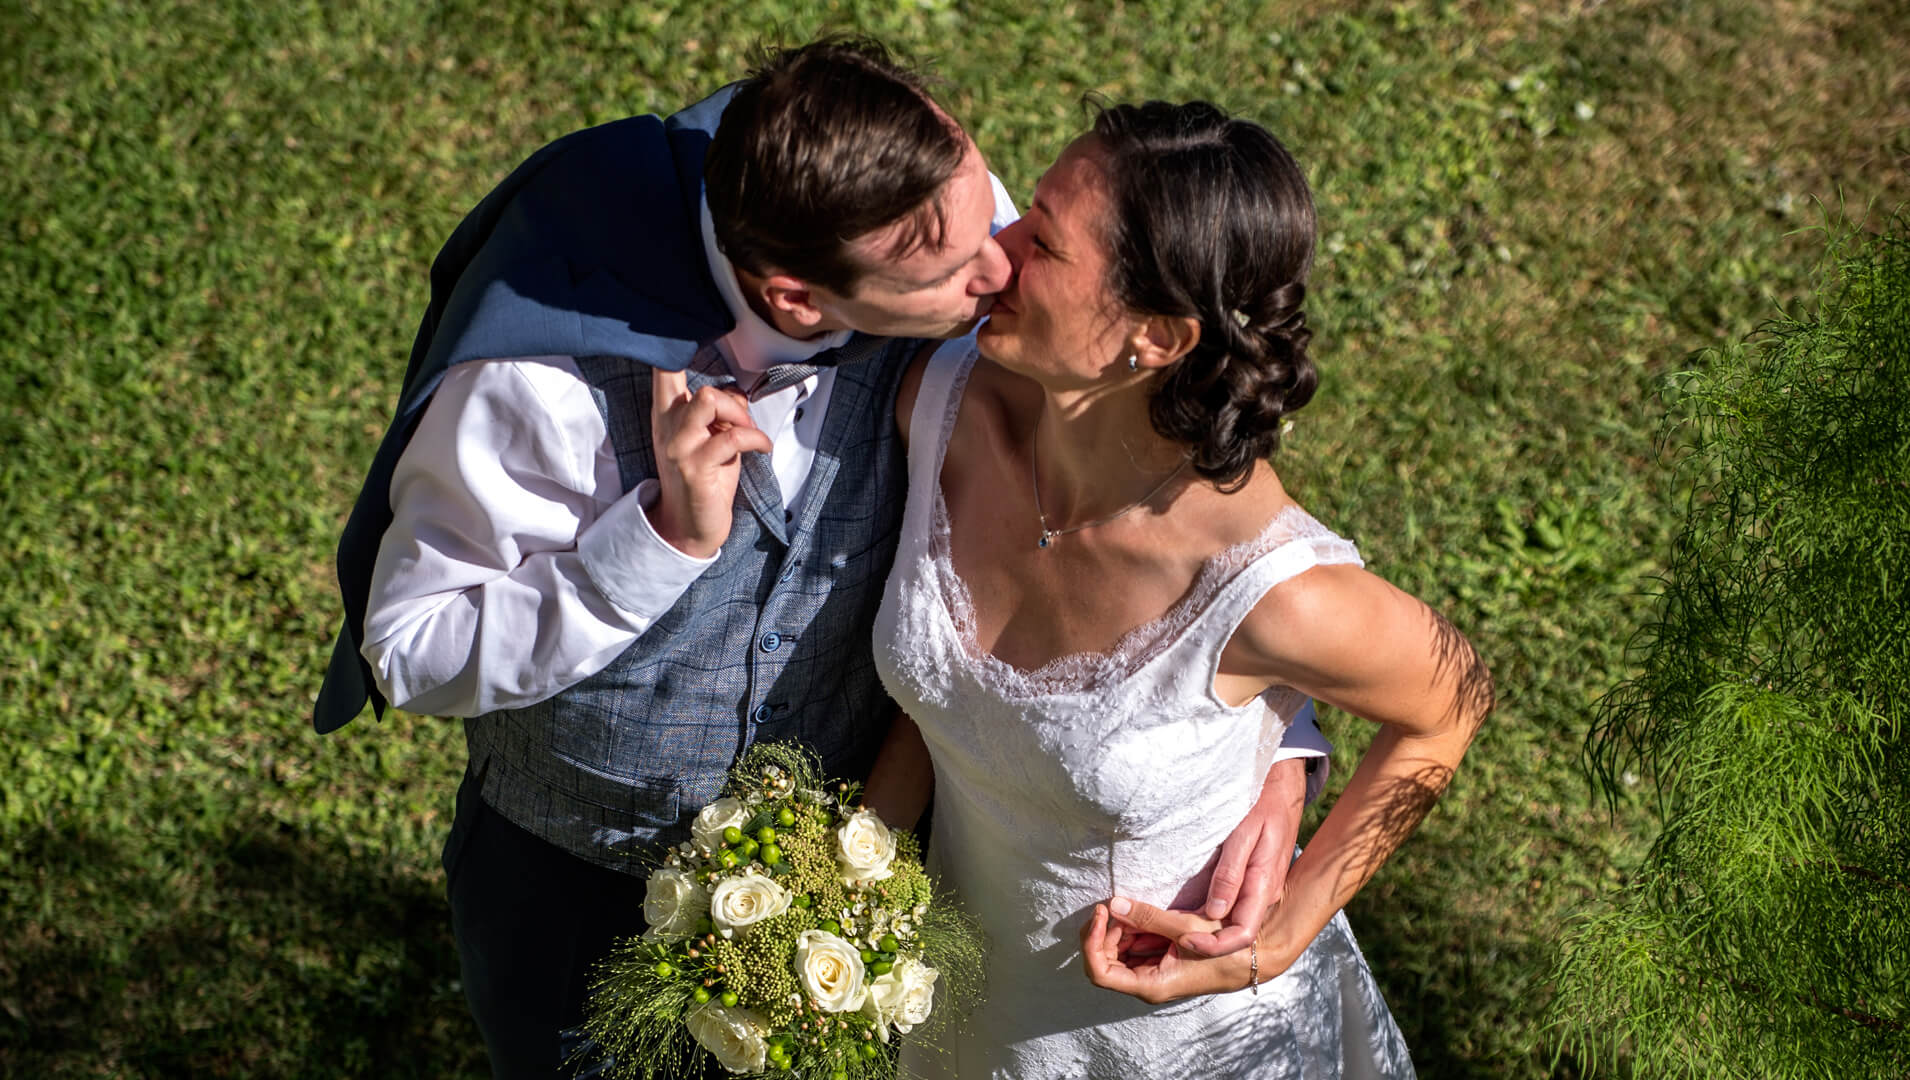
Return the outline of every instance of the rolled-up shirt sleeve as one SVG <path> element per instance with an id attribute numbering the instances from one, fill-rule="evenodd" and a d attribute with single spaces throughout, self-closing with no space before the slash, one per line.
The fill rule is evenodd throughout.
<path id="1" fill-rule="evenodd" d="M 391 477 L 392 522 L 383 539 L 373 573 L 362 651 L 382 692 L 399 708 L 430 715 L 471 716 L 541 701 L 601 670 L 653 624 L 714 560 L 688 557 L 655 535 L 644 509 L 654 498 L 654 480 L 625 493 L 595 400 L 569 357 L 543 357 L 470 362 L 448 372 Z"/>
<path id="2" fill-rule="evenodd" d="M 1309 803 L 1317 801 L 1324 789 L 1330 766 L 1331 744 L 1318 729 L 1315 704 L 1309 699 L 1293 716 L 1273 757 L 1274 762 L 1296 758 L 1308 759 L 1305 801 Z"/>

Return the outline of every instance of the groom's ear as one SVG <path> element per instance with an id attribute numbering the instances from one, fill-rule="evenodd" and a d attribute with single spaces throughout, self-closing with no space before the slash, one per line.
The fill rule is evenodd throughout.
<path id="1" fill-rule="evenodd" d="M 1170 365 L 1192 350 L 1200 341 L 1200 324 L 1195 318 L 1156 315 L 1146 317 L 1131 340 L 1131 345 L 1143 368 L 1160 368 Z"/>
<path id="2" fill-rule="evenodd" d="M 802 327 L 813 328 L 823 319 L 823 312 L 817 305 L 812 288 L 802 280 L 786 274 L 773 274 L 762 280 L 761 288 L 764 299 L 771 310 L 784 313 Z"/>

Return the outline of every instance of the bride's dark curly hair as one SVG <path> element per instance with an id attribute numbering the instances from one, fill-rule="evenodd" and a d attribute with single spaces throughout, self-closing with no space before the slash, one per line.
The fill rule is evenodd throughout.
<path id="1" fill-rule="evenodd" d="M 1110 258 L 1109 285 L 1116 300 L 1134 312 L 1195 318 L 1201 327 L 1197 346 L 1159 376 L 1150 403 L 1152 425 L 1162 436 L 1190 447 L 1192 468 L 1224 490 L 1236 490 L 1279 445 L 1283 417 L 1306 404 L 1317 385 L 1303 306 L 1315 235 L 1315 216 L 1308 184 L 1290 153 L 1265 129 L 1202 101 L 1179 105 L 1154 101 L 1099 108 L 1093 129 L 1100 141 L 1112 209 L 1103 227 Z"/>

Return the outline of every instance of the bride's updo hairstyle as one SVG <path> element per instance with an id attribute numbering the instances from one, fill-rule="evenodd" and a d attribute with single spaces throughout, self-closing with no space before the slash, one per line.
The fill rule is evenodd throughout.
<path id="1" fill-rule="evenodd" d="M 1103 232 L 1110 258 L 1109 285 L 1115 299 L 1133 312 L 1195 318 L 1200 324 L 1199 344 L 1159 376 L 1150 403 L 1151 421 L 1158 434 L 1190 447 L 1192 468 L 1224 490 L 1237 490 L 1279 444 L 1283 416 L 1307 404 L 1317 384 L 1303 306 L 1315 235 L 1315 218 L 1308 184 L 1292 156 L 1267 130 L 1201 101 L 1180 105 L 1156 101 L 1101 108 L 1092 129 L 1099 138 L 1111 207 Z"/>

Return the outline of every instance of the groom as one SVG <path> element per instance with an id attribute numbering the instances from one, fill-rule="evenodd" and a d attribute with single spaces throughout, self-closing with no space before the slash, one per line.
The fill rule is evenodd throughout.
<path id="1" fill-rule="evenodd" d="M 899 527 L 906 467 L 894 433 L 894 392 L 916 338 L 953 337 L 973 327 L 1011 272 L 991 233 L 1015 215 L 968 136 L 878 44 L 833 38 L 773 55 L 748 79 L 666 120 L 639 116 L 569 135 L 533 155 L 470 213 L 441 252 L 397 411 L 340 543 L 339 570 L 347 615 L 313 719 L 322 733 L 387 700 L 415 712 L 464 717 L 469 761 L 444 859 L 465 990 L 498 1076 L 553 1075 L 562 1060 L 557 1033 L 578 1023 L 588 968 L 616 938 L 641 930 L 642 878 L 632 854 L 679 839 L 742 749 L 757 739 L 795 739 L 816 751 L 829 774 L 866 777 L 892 709 L 875 676 L 868 637 Z M 1280 870 L 1290 849 L 1292 766 L 1240 833 L 1234 867 L 1254 856 Z M 1278 888 L 1278 872 L 1253 875 L 1236 906 L 1240 945 Z M 1214 890 L 1231 902 L 1237 880 Z"/>

